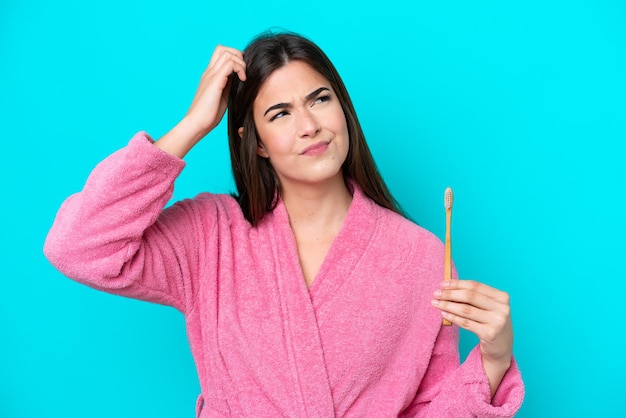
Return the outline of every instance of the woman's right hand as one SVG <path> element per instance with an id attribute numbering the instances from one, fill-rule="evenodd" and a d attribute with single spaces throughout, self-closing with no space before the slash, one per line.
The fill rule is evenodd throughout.
<path id="1" fill-rule="evenodd" d="M 209 64 L 203 74 L 194 98 L 187 114 L 187 118 L 198 127 L 199 133 L 204 136 L 219 124 L 227 108 L 231 77 L 235 72 L 241 81 L 245 81 L 246 77 L 245 70 L 245 65 L 242 52 L 236 49 L 218 45 L 214 51 Z"/>
<path id="2" fill-rule="evenodd" d="M 233 72 L 237 75 L 241 81 L 245 81 L 246 77 L 242 51 L 220 45 L 215 48 L 208 66 L 201 77 L 200 83 L 190 107 L 185 117 L 169 132 L 155 143 L 156 146 L 171 154 L 181 158 L 199 141 L 218 125 L 225 113 L 228 103 L 228 98 Z"/>

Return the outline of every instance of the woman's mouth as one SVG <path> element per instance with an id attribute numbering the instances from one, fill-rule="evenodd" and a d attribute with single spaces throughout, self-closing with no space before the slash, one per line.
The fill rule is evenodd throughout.
<path id="1" fill-rule="evenodd" d="M 311 145 L 307 147 L 302 151 L 300 155 L 312 156 L 316 156 L 322 154 L 328 149 L 329 143 L 329 142 L 322 141 Z"/>

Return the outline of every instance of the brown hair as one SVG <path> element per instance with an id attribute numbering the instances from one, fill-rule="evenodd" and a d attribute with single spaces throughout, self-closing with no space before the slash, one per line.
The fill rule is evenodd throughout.
<path id="1" fill-rule="evenodd" d="M 365 194 L 379 205 L 405 216 L 386 186 L 375 164 L 349 95 L 335 67 L 321 49 L 311 41 L 299 35 L 291 33 L 265 33 L 254 39 L 244 50 L 244 60 L 246 64 L 246 81 L 242 82 L 233 75 L 228 107 L 228 132 L 232 169 L 238 192 L 235 196 L 247 220 L 256 226 L 266 214 L 274 209 L 280 196 L 279 181 L 268 159 L 257 156 L 258 135 L 253 120 L 253 105 L 259 90 L 271 73 L 292 61 L 301 61 L 311 66 L 329 81 L 341 104 L 346 120 L 349 136 L 349 150 L 342 168 L 344 178 L 353 180 Z M 243 127 L 243 136 L 239 135 L 239 127 Z"/>

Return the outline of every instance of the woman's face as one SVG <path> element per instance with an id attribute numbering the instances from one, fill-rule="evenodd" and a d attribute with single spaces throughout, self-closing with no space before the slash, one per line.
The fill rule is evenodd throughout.
<path id="1" fill-rule="evenodd" d="M 349 150 L 349 137 L 345 116 L 338 98 L 328 80 L 306 63 L 299 61 L 292 61 L 272 73 L 261 87 L 253 105 L 254 120 L 259 138 L 258 155 L 269 159 L 278 177 L 282 187 L 321 183 L 331 180 L 337 180 L 337 176 L 342 176 L 341 168 Z"/>

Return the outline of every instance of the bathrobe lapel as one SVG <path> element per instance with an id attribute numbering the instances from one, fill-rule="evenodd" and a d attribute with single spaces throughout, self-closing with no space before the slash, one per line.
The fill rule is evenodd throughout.
<path id="1" fill-rule="evenodd" d="M 284 330 L 287 347 L 289 351 L 288 356 L 297 381 L 299 385 L 299 392 L 300 416 L 315 417 L 322 416 L 335 417 L 332 395 L 314 310 L 299 262 L 295 238 L 291 230 L 287 213 L 283 203 L 279 203 L 272 213 L 268 215 L 274 231 L 272 235 L 272 246 L 273 256 L 276 261 L 278 289 L 280 296 L 281 309 L 284 319 Z"/>
<path id="2" fill-rule="evenodd" d="M 316 313 L 317 309 L 327 300 L 333 297 L 341 286 L 348 285 L 349 279 L 358 262 L 363 255 L 373 235 L 379 213 L 376 204 L 364 196 L 358 188 L 354 187 L 353 200 L 341 230 L 335 239 L 310 289 L 306 285 L 300 264 L 295 240 L 284 205 L 281 201 L 269 216 L 274 229 L 272 246 L 277 267 L 277 276 L 281 307 L 285 320 L 285 337 L 289 342 L 289 357 L 299 384 L 301 412 L 303 416 L 334 416 L 333 398 L 328 376 Z"/>
<path id="3" fill-rule="evenodd" d="M 374 234 L 378 220 L 382 212 L 381 208 L 375 203 L 364 195 L 356 185 L 352 184 L 353 199 L 343 225 L 337 236 L 334 240 L 316 277 L 309 290 L 310 296 L 316 312 L 327 301 L 338 295 L 341 286 L 350 286 L 350 280 L 360 260 L 366 256 L 366 251 Z"/>

